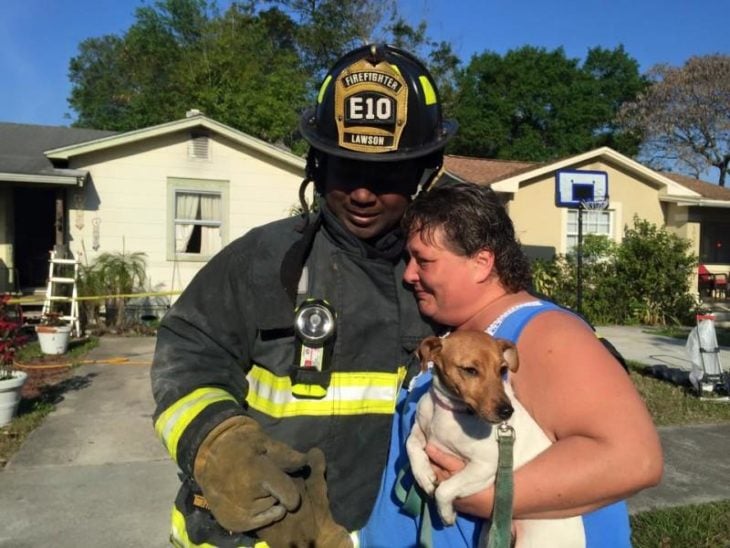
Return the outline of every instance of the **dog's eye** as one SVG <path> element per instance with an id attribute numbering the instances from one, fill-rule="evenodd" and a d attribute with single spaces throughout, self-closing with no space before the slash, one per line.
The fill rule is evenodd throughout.
<path id="1" fill-rule="evenodd" d="M 461 369 L 467 376 L 474 377 L 478 376 L 478 371 L 475 367 L 469 366 L 462 366 Z"/>

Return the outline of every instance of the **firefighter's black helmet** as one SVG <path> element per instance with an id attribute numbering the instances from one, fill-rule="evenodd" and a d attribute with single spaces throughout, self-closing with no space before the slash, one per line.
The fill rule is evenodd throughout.
<path id="1" fill-rule="evenodd" d="M 393 46 L 372 44 L 354 50 L 342 57 L 327 74 L 320 88 L 315 107 L 304 113 L 300 121 L 300 132 L 313 148 L 325 154 L 356 160 L 375 161 L 398 161 L 423 157 L 442 150 L 456 131 L 457 125 L 454 121 L 443 120 L 436 84 L 425 66 L 411 54 Z"/>

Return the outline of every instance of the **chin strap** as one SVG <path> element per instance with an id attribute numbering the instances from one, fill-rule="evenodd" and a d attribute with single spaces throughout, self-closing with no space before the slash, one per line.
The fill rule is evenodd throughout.
<path id="1" fill-rule="evenodd" d="M 515 438 L 515 433 L 513 428 L 504 421 L 497 429 L 497 437 L 499 453 L 498 460 L 498 465 L 495 483 L 495 496 L 487 548 L 510 548 L 512 539 L 513 493 L 514 482 L 513 477 L 513 449 Z"/>

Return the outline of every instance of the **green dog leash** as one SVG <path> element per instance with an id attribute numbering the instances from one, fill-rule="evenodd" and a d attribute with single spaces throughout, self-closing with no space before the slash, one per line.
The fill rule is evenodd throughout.
<path id="1" fill-rule="evenodd" d="M 515 430 L 504 421 L 497 429 L 497 436 L 499 456 L 495 484 L 495 498 L 487 548 L 510 548 L 511 544 L 513 493 L 513 449 L 515 438 Z M 407 465 L 398 472 L 395 488 L 395 494 L 405 512 L 414 517 L 420 517 L 420 524 L 418 532 L 418 548 L 429 548 L 433 547 L 431 518 L 427 499 L 415 482 L 408 488 L 404 487 L 403 482 L 411 467 Z"/>
<path id="2" fill-rule="evenodd" d="M 498 450 L 499 448 L 498 464 L 495 483 L 495 496 L 487 548 L 507 548 L 511 547 L 513 504 L 513 489 L 514 485 L 513 474 L 513 450 L 515 438 L 515 433 L 513 428 L 505 422 L 499 425 L 497 432 Z"/>

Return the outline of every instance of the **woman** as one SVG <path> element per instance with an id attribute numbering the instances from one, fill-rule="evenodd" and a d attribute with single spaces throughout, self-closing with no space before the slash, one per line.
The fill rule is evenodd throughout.
<path id="1" fill-rule="evenodd" d="M 420 195 L 409 208 L 403 221 L 411 257 L 403 278 L 413 288 L 422 314 L 453 330 L 483 330 L 516 341 L 520 364 L 518 372 L 509 375 L 516 396 L 552 441 L 551 447 L 514 473 L 513 518 L 554 518 L 582 515 L 587 545 L 630 546 L 628 516 L 622 500 L 661 481 L 662 455 L 658 436 L 648 412 L 627 374 L 596 337 L 592 329 L 577 316 L 554 305 L 540 301 L 528 292 L 530 282 L 529 265 L 515 237 L 513 225 L 495 193 L 484 187 L 463 183 L 442 185 Z M 455 509 L 461 513 L 489 520 L 494 502 L 492 487 L 482 492 L 455 502 Z M 458 459 L 428 446 L 428 452 L 440 481 L 464 466 Z M 446 545 L 447 541 L 438 541 L 438 526 L 434 527 L 434 545 Z M 467 545 L 475 536 L 463 535 Z M 403 425 L 400 434 L 402 440 L 408 427 Z"/>

